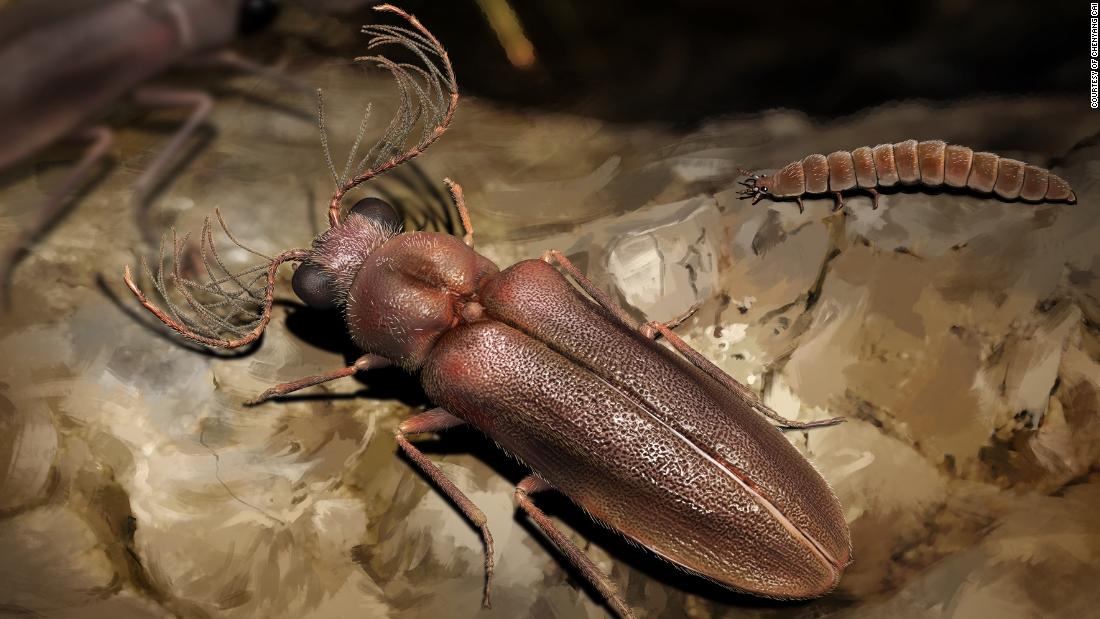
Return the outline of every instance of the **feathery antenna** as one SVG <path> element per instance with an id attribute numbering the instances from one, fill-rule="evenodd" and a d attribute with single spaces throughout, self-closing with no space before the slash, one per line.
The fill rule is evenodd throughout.
<path id="1" fill-rule="evenodd" d="M 145 274 L 163 301 L 163 308 L 151 302 L 135 282 L 129 266 L 124 271 L 124 282 L 142 305 L 160 321 L 189 340 L 203 345 L 230 349 L 245 346 L 258 340 L 271 318 L 277 269 L 285 262 L 306 260 L 310 251 L 296 248 L 271 257 L 244 246 L 230 231 L 219 211 L 214 212 L 225 235 L 235 246 L 263 260 L 262 264 L 235 271 L 226 265 L 215 246 L 212 221 L 208 216 L 200 233 L 197 251 L 187 236 L 177 238 L 174 228 L 171 232 L 171 260 L 166 260 L 163 240 L 155 272 L 142 260 Z M 437 39 L 413 16 L 389 4 L 374 7 L 377 11 L 394 13 L 406 20 L 410 26 L 366 25 L 362 31 L 370 36 L 368 51 L 392 44 L 404 48 L 416 57 L 421 65 L 395 62 L 376 54 L 355 59 L 370 62 L 390 72 L 400 95 L 400 106 L 379 140 L 358 160 L 360 147 L 371 117 L 371 105 L 366 106 L 355 141 L 340 174 L 336 170 L 330 149 L 322 94 L 318 90 L 318 122 L 325 161 L 336 187 L 329 208 L 330 225 L 338 225 L 341 198 L 356 186 L 420 154 L 445 132 L 453 119 L 458 99 L 457 85 L 447 53 Z"/>
<path id="2" fill-rule="evenodd" d="M 416 56 L 421 64 L 398 63 L 378 54 L 356 58 L 357 61 L 368 61 L 390 72 L 398 89 L 400 104 L 382 136 L 353 167 L 359 171 L 354 176 L 350 175 L 371 115 L 371 105 L 366 107 L 355 142 L 347 158 L 342 175 L 337 173 L 328 143 L 323 97 L 318 92 L 318 121 L 325 160 L 336 186 L 329 208 L 330 226 L 339 224 L 341 200 L 347 192 L 366 181 L 419 155 L 446 131 L 453 119 L 459 97 L 454 73 L 447 53 L 439 41 L 413 16 L 387 3 L 373 8 L 378 11 L 395 13 L 406 20 L 412 28 L 379 24 L 364 26 L 363 32 L 371 36 L 367 46 L 368 50 L 390 45 L 402 47 Z"/>
<path id="3" fill-rule="evenodd" d="M 188 235 L 178 239 L 174 227 L 167 236 L 171 236 L 172 258 L 166 261 L 165 244 L 162 240 L 155 272 L 143 258 L 141 267 L 163 301 L 165 310 L 153 304 L 135 282 L 129 266 L 124 269 L 124 282 L 143 306 L 166 325 L 187 339 L 205 345 L 230 349 L 245 346 L 257 340 L 269 321 L 273 302 L 276 270 L 283 262 L 303 260 L 308 254 L 307 250 L 294 249 L 271 258 L 244 245 L 233 236 L 219 211 L 214 211 L 224 233 L 236 247 L 265 260 L 263 264 L 236 271 L 231 270 L 222 259 L 215 244 L 211 219 L 206 217 L 201 231 L 197 257 Z"/>

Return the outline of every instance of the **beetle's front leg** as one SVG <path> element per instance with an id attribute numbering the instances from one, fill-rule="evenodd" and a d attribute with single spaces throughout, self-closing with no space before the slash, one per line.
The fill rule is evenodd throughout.
<path id="1" fill-rule="evenodd" d="M 483 595 L 483 606 L 490 607 L 490 593 L 493 570 L 493 561 L 494 549 L 492 536 L 487 526 L 487 520 L 482 510 L 475 505 L 444 473 L 439 467 L 432 462 L 419 450 L 408 441 L 405 435 L 439 431 L 465 424 L 464 421 L 441 408 L 436 408 L 409 418 L 401 423 L 395 433 L 397 444 L 421 471 L 449 498 L 455 503 L 460 510 L 479 530 L 485 546 L 485 567 L 486 577 Z"/>
<path id="2" fill-rule="evenodd" d="M 530 495 L 542 491 L 552 489 L 549 483 L 534 475 L 530 475 L 523 479 L 516 487 L 514 496 L 518 505 L 535 523 L 538 527 L 565 556 L 570 563 L 602 594 L 607 602 L 618 615 L 624 619 L 632 619 L 634 614 L 621 597 L 616 586 L 608 578 L 577 545 L 558 529 L 552 520 L 531 501 Z"/>
<path id="3" fill-rule="evenodd" d="M 274 397 L 288 394 L 306 388 L 355 374 L 359 372 L 386 367 L 392 364 L 389 360 L 381 356 L 370 354 L 365 354 L 349 366 L 320 374 L 305 377 L 273 386 L 251 400 L 245 402 L 245 406 L 254 406 Z"/>

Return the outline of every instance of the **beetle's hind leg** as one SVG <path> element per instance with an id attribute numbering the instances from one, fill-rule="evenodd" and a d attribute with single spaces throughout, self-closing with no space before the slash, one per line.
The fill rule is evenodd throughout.
<path id="1" fill-rule="evenodd" d="M 486 577 L 483 595 L 483 606 L 490 607 L 490 594 L 494 564 L 494 548 L 492 536 L 487 526 L 487 520 L 483 511 L 479 508 L 445 475 L 443 471 L 407 440 L 407 435 L 439 431 L 465 424 L 465 422 L 441 408 L 436 408 L 406 419 L 394 433 L 398 445 L 412 461 L 460 510 L 479 530 L 485 546 L 485 567 Z"/>
<path id="2" fill-rule="evenodd" d="M 632 619 L 634 614 L 621 597 L 617 588 L 608 578 L 577 545 L 558 529 L 552 520 L 531 501 L 530 495 L 553 488 L 547 482 L 538 477 L 531 475 L 523 479 L 517 486 L 514 494 L 518 507 L 523 510 L 575 568 L 601 593 L 617 615 L 624 619 Z"/>

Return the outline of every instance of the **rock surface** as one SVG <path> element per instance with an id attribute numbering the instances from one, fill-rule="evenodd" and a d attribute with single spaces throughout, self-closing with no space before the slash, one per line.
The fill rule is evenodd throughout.
<path id="1" fill-rule="evenodd" d="M 482 252 L 504 265 L 557 247 L 642 316 L 664 321 L 701 302 L 680 335 L 785 415 L 801 420 L 843 415 L 846 425 L 788 436 L 835 487 L 852 530 L 855 559 L 835 593 L 811 603 L 773 603 L 724 591 L 667 567 L 594 525 L 562 501 L 546 503 L 644 617 L 942 617 L 1078 617 L 1100 606 L 1100 531 L 1095 527 L 1100 491 L 1100 159 L 1092 116 L 1079 101 L 1011 99 L 943 105 L 899 104 L 823 125 L 787 111 L 713 123 L 687 136 L 554 115 L 518 115 L 466 100 L 451 131 L 427 155 L 370 187 L 436 225 L 447 205 L 439 181 L 446 175 L 463 183 Z M 452 431 L 425 450 L 486 513 L 497 543 L 494 607 L 479 611 L 482 564 L 480 539 L 454 509 L 396 454 L 391 432 L 405 415 L 428 404 L 415 383 L 395 372 L 345 379 L 283 401 L 246 409 L 241 403 L 273 383 L 344 365 L 351 354 L 336 317 L 304 311 L 292 300 L 285 272 L 276 316 L 257 352 L 230 358 L 198 354 L 151 328 L 120 284 L 121 269 L 144 252 L 126 204 L 130 186 L 163 138 L 138 125 L 123 127 L 114 153 L 119 163 L 39 245 L 15 273 L 15 306 L 0 328 L 0 610 L 31 615 L 129 617 L 600 617 L 606 612 L 525 521 L 514 517 L 511 489 L 524 472 L 475 433 Z M 218 137 L 176 178 L 157 203 L 158 219 L 197 233 L 202 217 L 217 206 L 243 241 L 267 253 L 306 244 L 321 226 L 328 188 L 307 101 L 283 97 L 283 107 L 261 107 L 238 93 L 270 93 L 256 78 L 237 77 L 214 113 Z M 736 167 L 774 168 L 806 154 L 909 138 L 942 138 L 1044 165 L 1054 161 L 1080 197 L 1078 206 L 1008 203 L 968 194 L 904 192 L 885 195 L 878 211 L 856 196 L 841 213 L 814 199 L 802 215 L 793 204 L 735 200 Z M 328 89 L 331 127 L 353 129 L 364 99 L 392 105 L 387 82 L 341 65 L 300 67 L 300 78 Z M 0 240 L 10 239 L 55 178 L 50 152 L 4 175 Z M 337 152 L 351 140 L 334 136 Z"/>

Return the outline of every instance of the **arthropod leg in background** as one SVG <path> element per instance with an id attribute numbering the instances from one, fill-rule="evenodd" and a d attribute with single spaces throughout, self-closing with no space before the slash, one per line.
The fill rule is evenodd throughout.
<path id="1" fill-rule="evenodd" d="M 142 232 L 148 201 L 158 182 L 200 128 L 213 108 L 213 98 L 204 91 L 148 85 L 149 80 L 187 62 L 201 62 L 259 73 L 275 79 L 292 88 L 301 88 L 297 83 L 226 49 L 237 36 L 263 27 L 274 17 L 278 2 L 266 0 L 45 0 L 15 3 L 0 10 L 0 171 L 69 136 L 89 143 L 81 159 L 38 206 L 34 220 L 0 251 L 0 304 L 6 304 L 11 271 L 38 238 L 58 219 L 67 204 L 67 197 L 85 183 L 99 160 L 110 154 L 114 132 L 96 120 L 115 102 L 127 97 L 140 107 L 187 109 L 190 115 L 136 180 L 131 197 Z"/>
<path id="2" fill-rule="evenodd" d="M 473 235 L 460 186 L 446 180 L 467 233 L 463 239 L 435 232 L 401 232 L 401 217 L 385 202 L 366 197 L 341 215 L 341 198 L 353 187 L 419 154 L 448 128 L 459 98 L 453 72 L 441 44 L 412 17 L 389 5 L 377 8 L 403 16 L 414 28 L 369 25 L 370 47 L 392 42 L 414 51 L 427 66 L 413 67 L 371 57 L 395 76 L 406 101 L 383 138 L 365 157 L 367 170 L 351 178 L 336 174 L 330 228 L 315 239 L 311 248 L 285 251 L 258 268 L 211 278 L 207 285 L 172 277 L 194 314 L 187 318 L 169 301 L 167 312 L 152 304 L 126 271 L 125 282 L 146 308 L 188 340 L 229 349 L 255 342 L 270 320 L 277 269 L 284 261 L 301 262 L 291 283 L 298 296 L 312 307 L 341 307 L 350 335 L 365 353 L 353 366 L 275 386 L 259 400 L 390 363 L 419 374 L 424 390 L 438 407 L 403 421 L 394 435 L 398 446 L 480 531 L 485 545 L 484 604 L 488 605 L 493 566 L 493 542 L 484 513 L 407 437 L 471 424 L 533 471 L 515 489 L 516 503 L 623 618 L 634 615 L 611 581 L 531 500 L 531 495 L 554 488 L 598 520 L 673 564 L 734 589 L 775 598 L 797 599 L 821 596 L 835 587 L 850 559 L 850 535 L 838 499 L 814 468 L 778 429 L 826 426 L 841 420 L 787 421 L 674 334 L 667 323 L 638 324 L 556 250 L 502 270 L 472 249 Z M 424 125 L 414 146 L 404 146 L 419 118 Z M 163 295 L 166 283 L 162 265 L 152 277 Z M 255 308 L 250 322 L 238 318 L 246 302 Z M 655 343 L 661 335 L 673 349 Z M 199 294 L 213 301 L 202 306 Z"/>
<path id="3" fill-rule="evenodd" d="M 842 192 L 856 190 L 872 195 L 873 208 L 878 208 L 879 187 L 887 188 L 897 185 L 919 185 L 931 188 L 943 186 L 969 189 L 982 193 L 993 193 L 1006 200 L 1061 202 L 1076 203 L 1076 196 L 1066 181 L 1045 169 L 987 152 L 976 152 L 965 146 L 949 145 L 942 141 L 908 141 L 858 148 L 852 151 L 836 151 L 828 155 L 814 154 L 788 164 L 771 176 L 741 171 L 750 177 L 741 183 L 746 189 L 740 193 L 742 199 L 753 199 L 753 205 L 765 198 L 793 198 L 804 212 L 803 195 L 832 194 L 835 200 L 834 210 L 842 209 L 844 201 Z"/>

